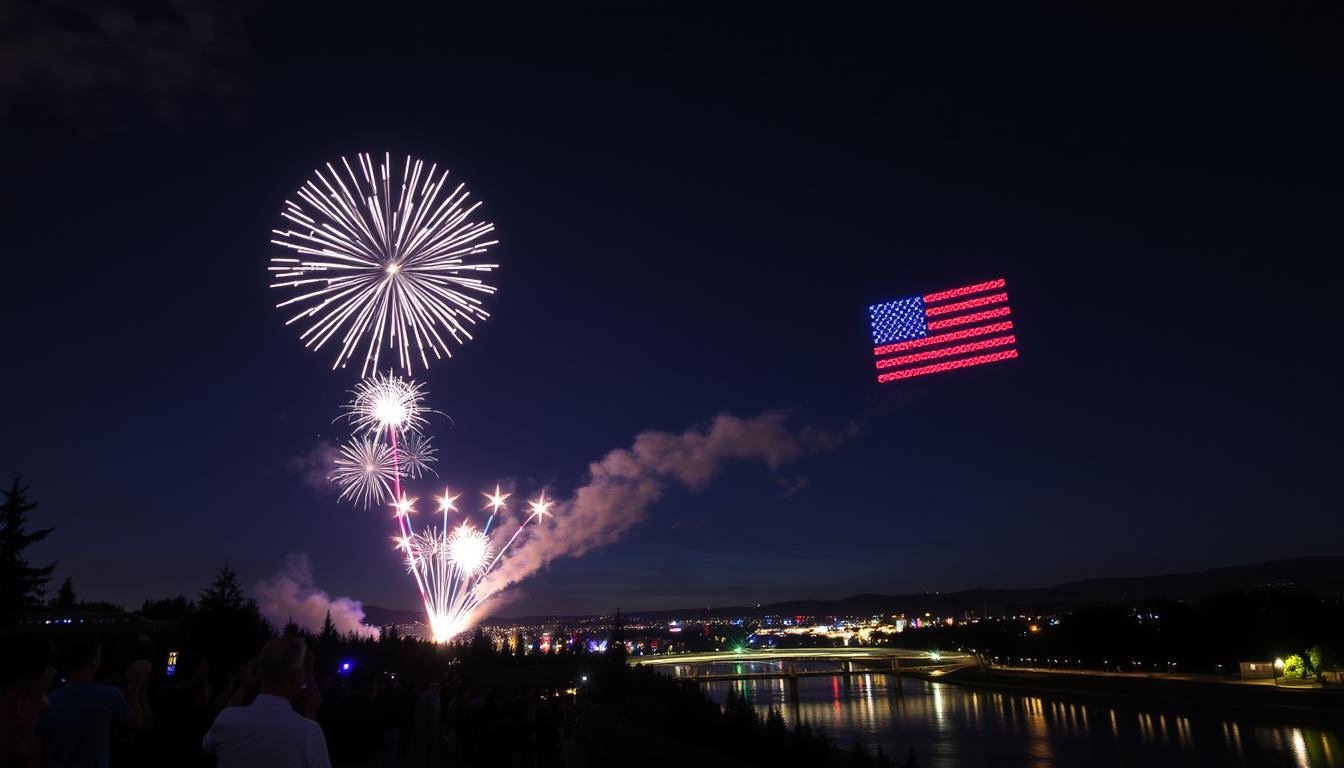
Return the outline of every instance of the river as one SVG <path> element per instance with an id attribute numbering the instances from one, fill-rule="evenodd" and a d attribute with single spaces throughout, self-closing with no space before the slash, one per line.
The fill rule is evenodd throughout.
<path id="1" fill-rule="evenodd" d="M 756 706 L 764 716 L 767 706 L 778 707 L 791 727 L 796 719 L 824 728 L 838 746 L 849 748 L 857 738 L 870 749 L 877 745 L 901 762 L 912 747 L 921 765 L 951 768 L 1085 766 L 1289 766 L 1300 768 L 1344 768 L 1344 728 L 1293 727 L 1212 714 L 1179 713 L 1154 706 L 1084 704 L 1047 697 L 929 682 L 907 677 L 896 692 L 885 674 L 857 676 L 811 677 L 799 679 L 799 704 L 790 705 L 786 680 L 760 680 L 704 683 L 706 692 L 721 703 L 732 689 Z"/>

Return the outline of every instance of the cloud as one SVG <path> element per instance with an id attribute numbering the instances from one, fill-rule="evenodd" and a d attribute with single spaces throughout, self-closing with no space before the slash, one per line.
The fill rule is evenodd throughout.
<path id="1" fill-rule="evenodd" d="M 703 427 L 694 427 L 678 434 L 651 430 L 637 434 L 630 448 L 615 449 L 589 466 L 587 482 L 556 510 L 554 517 L 539 524 L 526 539 L 521 540 L 478 589 L 481 595 L 498 597 L 500 591 L 534 573 L 558 557 L 577 557 L 617 540 L 643 519 L 669 487 L 678 486 L 700 491 L 732 461 L 757 461 L 776 469 L 805 456 L 835 449 L 860 433 L 856 423 L 839 432 L 790 428 L 786 412 L 771 411 L 746 419 L 723 413 Z"/>
<path id="2" fill-rule="evenodd" d="M 192 113 L 238 117 L 249 90 L 240 72 L 247 48 L 244 39 L 246 4 L 217 3 L 206 0 L 167 0 L 157 3 L 124 3 L 111 0 L 48 0 L 44 2 L 7 4 L 0 15 L 0 95 L 26 94 L 35 97 L 40 104 L 86 118 L 89 123 L 106 124 L 128 104 L 145 112 L 154 120 L 180 125 Z"/>
<path id="3" fill-rule="evenodd" d="M 326 441 L 319 441 L 306 453 L 286 461 L 287 468 L 300 477 L 304 484 L 312 489 L 324 493 L 333 492 L 339 487 L 331 479 L 331 474 L 334 463 L 340 454 L 338 446 Z"/>
<path id="4" fill-rule="evenodd" d="M 348 597 L 332 597 L 315 586 L 311 567 L 307 554 L 289 554 L 284 568 L 274 574 L 271 580 L 257 583 L 254 589 L 262 614 L 276 626 L 282 626 L 292 618 L 299 626 L 311 632 L 320 631 L 329 611 L 336 629 L 342 634 L 353 632 L 362 636 L 377 635 L 378 629 L 364 623 L 365 614 L 361 602 Z"/>
<path id="5" fill-rule="evenodd" d="M 783 477 L 776 480 L 777 485 L 782 489 L 781 498 L 788 498 L 799 492 L 808 485 L 809 479 L 804 476 L 798 476 L 796 477 Z"/>

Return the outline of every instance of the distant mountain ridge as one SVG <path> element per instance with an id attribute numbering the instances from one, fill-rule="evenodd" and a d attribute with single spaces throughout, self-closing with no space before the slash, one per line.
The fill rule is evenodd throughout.
<path id="1" fill-rule="evenodd" d="M 1137 602 L 1153 596 L 1192 602 L 1209 594 L 1273 585 L 1297 585 L 1325 597 L 1344 595 L 1344 556 L 1319 556 L 1276 560 L 1252 565 L 1223 567 L 1202 571 L 1135 577 L 1103 577 L 1038 588 L 1008 589 L 979 588 L 955 592 L 896 595 L 862 594 L 835 600 L 793 600 L 755 606 L 732 606 L 624 612 L 633 619 L 699 619 L 711 617 L 776 615 L 849 616 L 893 614 L 921 615 L 925 612 L 945 616 L 969 612 L 991 616 L 1062 611 L 1098 604 Z M 365 605 L 366 621 L 371 624 L 408 623 L 420 619 L 419 611 L 388 609 Z M 585 616 L 534 616 L 510 618 L 494 617 L 483 623 L 539 624 L 564 619 L 592 618 Z"/>

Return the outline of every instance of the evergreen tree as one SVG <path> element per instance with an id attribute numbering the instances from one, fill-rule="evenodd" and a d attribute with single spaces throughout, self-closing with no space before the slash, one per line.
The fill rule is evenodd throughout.
<path id="1" fill-rule="evenodd" d="M 226 565 L 220 570 L 212 584 L 200 593 L 196 610 L 192 616 L 193 633 L 200 643 L 205 655 L 224 668 L 231 669 L 256 656 L 264 642 L 273 635 L 273 630 L 262 617 L 256 601 L 246 597 L 238 581 L 237 574 Z"/>
<path id="2" fill-rule="evenodd" d="M 302 630 L 291 615 L 288 618 L 282 632 L 283 636 L 288 637 L 298 638 L 302 636 Z"/>
<path id="3" fill-rule="evenodd" d="M 76 595 L 73 586 L 72 578 L 67 577 L 62 583 L 58 590 L 56 597 L 52 600 L 52 607 L 57 609 L 68 610 L 75 608 L 77 603 Z"/>
<path id="4" fill-rule="evenodd" d="M 196 608 L 195 604 L 182 596 L 154 600 L 146 599 L 138 613 L 144 618 L 154 621 L 181 621 L 190 617 L 194 612 Z"/>
<path id="5" fill-rule="evenodd" d="M 227 565 L 221 569 L 213 583 L 200 593 L 198 602 L 201 612 L 237 613 L 243 610 L 245 598 L 244 594 L 239 584 L 236 573 Z"/>
<path id="6" fill-rule="evenodd" d="M 20 479 L 16 477 L 10 490 L 5 492 L 5 501 L 0 510 L 0 620 L 9 621 L 17 611 L 38 607 L 56 563 L 38 567 L 30 566 L 23 556 L 24 549 L 46 538 L 55 529 L 47 528 L 28 533 L 24 529 L 26 514 L 36 508 L 37 504 L 27 501 L 27 487 L 20 485 Z"/>
<path id="7" fill-rule="evenodd" d="M 330 609 L 328 609 L 325 616 L 324 622 L 319 634 L 319 639 L 325 642 L 332 643 L 339 641 L 339 634 L 336 629 L 331 614 Z"/>

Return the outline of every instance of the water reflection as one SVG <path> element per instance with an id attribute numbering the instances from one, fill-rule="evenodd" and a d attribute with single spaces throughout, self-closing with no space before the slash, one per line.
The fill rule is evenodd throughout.
<path id="1" fill-rule="evenodd" d="M 799 720 L 821 727 L 841 746 L 850 746 L 857 737 L 870 747 L 878 745 L 899 759 L 913 746 L 922 764 L 947 766 L 1197 765 L 1292 766 L 1299 768 L 1344 768 L 1344 735 L 1339 730 L 1264 726 L 1206 716 L 1111 706 L 1088 705 L 1019 694 L 972 689 L 906 678 L 898 689 L 884 674 L 810 677 L 798 680 L 798 702 L 790 701 L 790 683 L 780 679 L 704 683 L 705 691 L 721 702 L 731 689 L 761 709 L 776 706 L 790 725 Z"/>

